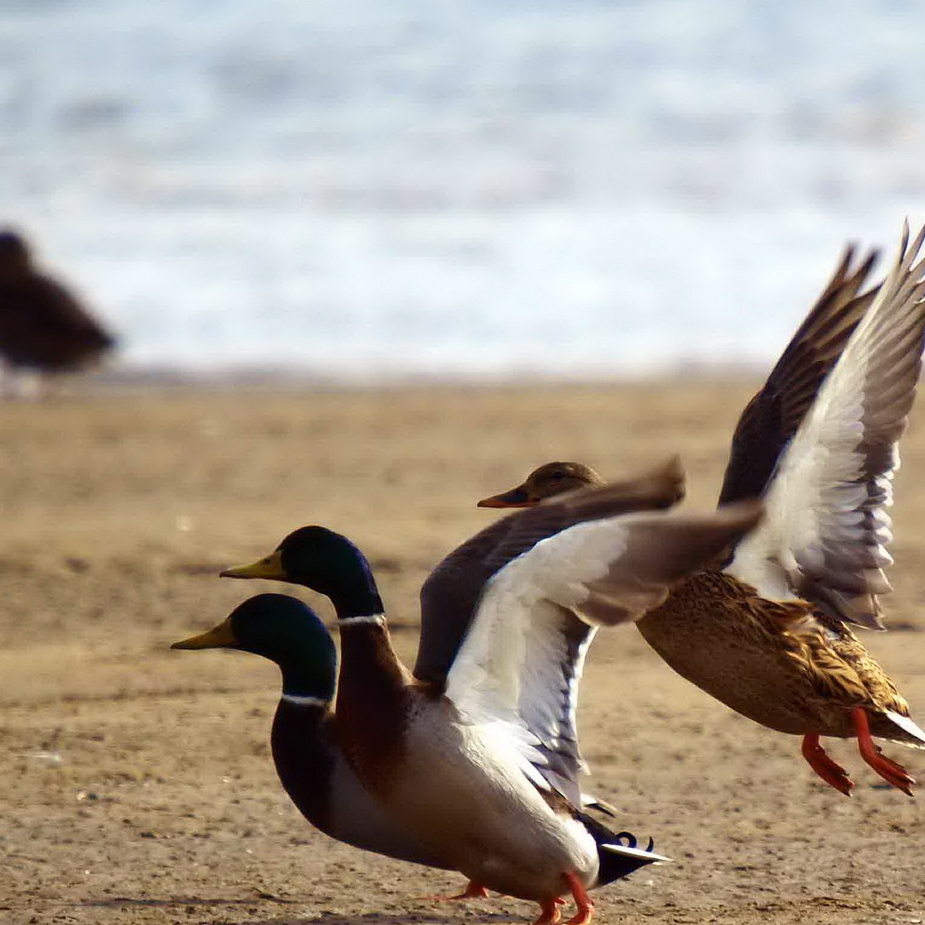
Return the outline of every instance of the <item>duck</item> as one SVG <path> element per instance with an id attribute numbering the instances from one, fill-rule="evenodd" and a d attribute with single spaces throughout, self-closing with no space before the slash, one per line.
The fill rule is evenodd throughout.
<path id="1" fill-rule="evenodd" d="M 257 595 L 213 630 L 173 644 L 174 649 L 236 648 L 276 660 L 283 673 L 283 691 L 270 739 L 280 782 L 307 820 L 326 835 L 355 847 L 401 860 L 449 870 L 453 866 L 438 852 L 419 843 L 389 818 L 355 776 L 337 741 L 332 708 L 336 671 L 336 649 L 327 630 L 312 609 L 285 595 Z M 419 663 L 425 667 L 433 690 L 439 690 L 471 619 L 465 608 L 473 608 L 485 581 L 502 565 L 540 539 L 570 525 L 608 513 L 664 509 L 678 502 L 684 495 L 684 471 L 677 456 L 645 473 L 610 484 L 605 504 L 583 501 L 558 503 L 548 510 L 496 521 L 445 558 L 424 583 Z M 583 792 L 581 808 L 616 816 L 614 808 Z M 482 888 L 473 888 L 457 895 L 432 897 L 443 901 L 486 896 Z M 257 621 L 261 616 L 275 627 L 277 635 L 258 632 Z M 620 842 L 633 849 L 637 842 L 631 833 L 621 832 Z M 283 619 L 292 619 L 300 628 L 284 632 Z M 313 650 L 308 672 L 299 660 Z"/>
<path id="2" fill-rule="evenodd" d="M 693 574 L 673 588 L 665 602 L 636 621 L 637 629 L 656 652 L 678 673 L 737 712 L 773 730 L 802 737 L 801 753 L 820 779 L 847 796 L 855 786 L 845 769 L 826 754 L 820 737 L 856 738 L 861 758 L 888 783 L 911 796 L 915 780 L 900 763 L 885 756 L 873 737 L 915 748 L 925 747 L 925 734 L 911 718 L 908 702 L 849 626 L 883 628 L 878 597 L 891 589 L 882 570 L 892 561 L 888 553 L 893 474 L 899 464 L 898 446 L 919 378 L 925 328 L 925 260 L 917 261 L 925 228 L 910 246 L 906 224 L 896 260 L 882 285 L 858 297 L 870 261 L 851 274 L 846 259 L 758 393 L 750 400 L 737 425 L 719 499 L 721 505 L 760 496 L 768 507 L 763 523 L 736 545 L 724 563 Z M 530 507 L 569 491 L 604 484 L 604 479 L 585 464 L 567 461 L 540 465 L 517 487 L 481 500 L 480 506 L 493 508 Z"/>
<path id="3" fill-rule="evenodd" d="M 117 340 L 78 301 L 74 295 L 60 283 L 36 267 L 31 250 L 24 237 L 13 229 L 2 229 L 0 233 L 0 357 L 12 370 L 27 369 L 45 373 L 57 373 L 75 370 L 96 361 L 115 346 Z"/>
<path id="4" fill-rule="evenodd" d="M 335 715 L 338 742 L 362 784 L 412 837 L 444 855 L 469 880 L 464 896 L 491 890 L 539 903 L 538 925 L 559 922 L 559 902 L 570 893 L 577 907 L 571 925 L 586 925 L 595 909 L 589 891 L 665 858 L 632 843 L 583 812 L 579 782 L 581 767 L 576 725 L 578 687 L 585 654 L 598 626 L 632 622 L 665 598 L 671 586 L 754 528 L 761 516 L 760 502 L 742 502 L 705 515 L 663 510 L 608 514 L 609 504 L 625 505 L 625 497 L 604 486 L 509 516 L 509 542 L 530 547 L 507 561 L 482 585 L 475 612 L 443 683 L 430 683 L 414 678 L 392 649 L 381 599 L 369 562 L 348 538 L 320 525 L 304 526 L 287 535 L 270 554 L 250 565 L 224 570 L 225 577 L 273 579 L 302 585 L 331 599 L 342 641 Z M 523 535 L 561 505 L 560 522 L 584 507 L 586 518 L 530 545 Z"/>
<path id="5" fill-rule="evenodd" d="M 605 507 L 584 496 L 535 509 L 529 517 L 522 512 L 516 517 L 504 517 L 485 527 L 438 562 L 422 584 L 420 591 L 420 635 L 413 675 L 416 679 L 439 686 L 443 684 L 471 622 L 485 583 L 506 564 L 542 540 L 572 525 L 602 516 L 605 511 L 611 516 L 621 513 L 664 510 L 675 506 L 685 498 L 686 476 L 679 456 L 674 455 L 645 471 L 610 483 Z"/>
<path id="6" fill-rule="evenodd" d="M 277 774 L 285 791 L 308 822 L 328 836 L 360 849 L 435 868 L 452 869 L 452 865 L 438 852 L 414 840 L 384 812 L 356 777 L 338 744 L 332 706 L 336 687 L 337 653 L 333 638 L 319 616 L 305 602 L 288 595 L 265 593 L 246 599 L 221 622 L 205 632 L 172 643 L 172 650 L 232 649 L 259 655 L 277 664 L 281 672 L 282 690 L 271 728 L 271 751 Z"/>

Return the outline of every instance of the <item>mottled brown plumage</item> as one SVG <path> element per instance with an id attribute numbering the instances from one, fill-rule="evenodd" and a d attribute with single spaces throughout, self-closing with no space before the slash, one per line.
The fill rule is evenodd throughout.
<path id="1" fill-rule="evenodd" d="M 784 733 L 803 735 L 813 732 L 826 736 L 847 737 L 855 735 L 849 709 L 861 705 L 871 714 L 872 733 L 880 737 L 913 745 L 922 744 L 900 729 L 883 714 L 887 709 L 908 717 L 909 707 L 889 678 L 849 628 L 800 600 L 778 602 L 761 598 L 752 587 L 720 571 L 704 571 L 677 586 L 664 604 L 649 613 L 637 623 L 638 630 L 674 670 L 741 714 L 761 724 Z"/>
<path id="2" fill-rule="evenodd" d="M 908 718 L 910 709 L 889 677 L 847 625 L 805 600 L 776 601 L 761 597 L 754 588 L 719 569 L 699 572 L 676 586 L 663 604 L 649 612 L 635 624 L 645 639 L 673 670 L 737 712 L 775 731 L 804 736 L 854 737 L 857 733 L 851 709 L 862 706 L 869 718 L 872 735 L 914 747 L 925 747 L 925 741 L 897 725 L 886 711 Z M 531 491 L 545 498 L 556 496 L 557 481 L 537 477 L 538 469 L 532 473 Z M 847 794 L 853 785 L 838 765 L 825 780 Z M 586 486 L 605 484 L 603 479 L 591 468 L 583 466 Z M 911 784 L 898 779 L 889 781 L 908 792 Z M 531 497 L 527 503 L 538 504 L 539 498 Z"/>

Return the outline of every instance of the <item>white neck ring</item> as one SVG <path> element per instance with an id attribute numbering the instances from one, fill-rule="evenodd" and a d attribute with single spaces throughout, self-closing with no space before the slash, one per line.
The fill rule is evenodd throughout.
<path id="1" fill-rule="evenodd" d="M 386 626 L 386 619 L 384 614 L 373 614 L 371 615 L 364 615 L 341 618 L 337 621 L 339 626 L 352 625 L 373 625 Z"/>
<path id="2" fill-rule="evenodd" d="M 281 699 L 289 703 L 300 706 L 306 706 L 325 707 L 329 705 L 330 701 L 324 698 L 313 696 L 283 693 Z"/>

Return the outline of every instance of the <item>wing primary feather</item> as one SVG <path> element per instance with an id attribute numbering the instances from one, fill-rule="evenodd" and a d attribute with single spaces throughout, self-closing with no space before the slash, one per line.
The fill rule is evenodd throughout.
<path id="1" fill-rule="evenodd" d="M 899 465 L 898 441 L 904 431 L 921 369 L 925 322 L 925 258 L 917 259 L 925 240 L 925 225 L 910 244 L 908 222 L 903 225 L 901 246 L 875 298 L 856 327 L 802 422 L 781 456 L 766 494 L 767 520 L 737 547 L 730 571 L 769 597 L 802 596 L 816 603 L 834 617 L 868 627 L 882 628 L 877 597 L 890 588 L 882 569 L 892 562 L 885 545 L 892 539 L 888 509 L 892 502 L 893 474 Z"/>

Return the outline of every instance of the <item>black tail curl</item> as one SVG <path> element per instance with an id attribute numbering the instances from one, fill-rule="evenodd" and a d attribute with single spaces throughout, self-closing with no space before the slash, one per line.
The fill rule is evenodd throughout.
<path id="1" fill-rule="evenodd" d="M 632 833 L 625 831 L 615 833 L 593 818 L 581 812 L 578 817 L 584 824 L 598 845 L 599 868 L 596 886 L 601 886 L 629 875 L 639 868 L 655 862 L 656 858 L 634 857 L 627 857 L 602 849 L 601 845 L 613 845 L 634 849 L 638 849 L 638 841 Z M 654 841 L 650 836 L 647 847 L 643 850 L 651 852 L 654 848 Z"/>

